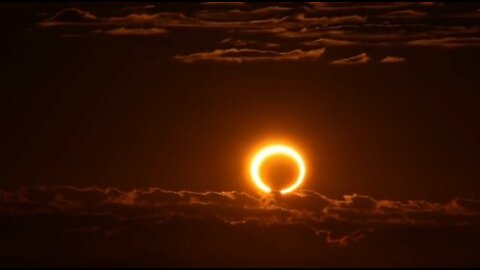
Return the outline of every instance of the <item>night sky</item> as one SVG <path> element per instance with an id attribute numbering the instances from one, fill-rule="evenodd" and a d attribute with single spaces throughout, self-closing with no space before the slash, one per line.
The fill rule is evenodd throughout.
<path id="1" fill-rule="evenodd" d="M 0 4 L 2 37 L 1 50 L 0 132 L 0 266 L 442 266 L 480 266 L 480 142 L 480 72 L 480 3 L 395 2 L 381 3 L 287 3 L 201 2 L 197 3 L 62 3 Z M 283 141 L 301 150 L 307 164 L 307 178 L 299 190 L 287 195 L 263 194 L 251 183 L 247 166 L 255 148 L 272 141 Z"/>

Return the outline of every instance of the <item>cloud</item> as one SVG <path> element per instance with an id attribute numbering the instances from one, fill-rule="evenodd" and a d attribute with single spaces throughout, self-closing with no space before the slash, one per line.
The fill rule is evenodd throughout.
<path id="1" fill-rule="evenodd" d="M 265 61 L 296 61 L 319 58 L 320 53 L 311 48 L 340 47 L 353 53 L 367 47 L 385 50 L 395 47 L 414 49 L 422 47 L 459 48 L 480 46 L 480 29 L 471 21 L 478 17 L 477 7 L 473 7 L 471 11 L 448 10 L 445 5 L 429 2 L 349 3 L 320 2 L 306 3 L 282 3 L 250 5 L 244 2 L 207 2 L 198 4 L 192 4 L 180 11 L 169 6 L 149 5 L 134 7 L 130 5 L 110 13 L 108 9 L 94 9 L 64 8 L 37 23 L 38 27 L 46 31 L 56 27 L 62 36 L 81 36 L 99 33 L 112 36 L 156 36 L 170 33 L 161 42 L 183 42 L 195 38 L 194 42 L 172 47 L 172 56 L 182 62 L 209 61 L 239 63 Z M 346 61 L 334 61 L 333 64 L 362 63 L 369 61 L 367 57 Z M 201 29 L 205 35 L 201 38 L 194 33 Z M 447 24 L 443 23 L 445 18 L 457 18 Z M 279 47 L 284 48 L 285 52 L 277 51 Z M 197 47 L 203 47 L 202 52 L 198 52 Z M 182 48 L 182 52 L 177 52 L 175 48 Z"/>
<path id="2" fill-rule="evenodd" d="M 384 63 L 402 63 L 406 62 L 406 59 L 402 57 L 391 56 L 387 56 L 384 58 L 379 62 Z"/>
<path id="3" fill-rule="evenodd" d="M 66 8 L 61 10 L 56 13 L 51 17 L 45 20 L 38 23 L 39 26 L 44 27 L 50 27 L 67 24 L 73 24 L 92 23 L 96 22 L 100 19 L 97 16 L 87 11 L 77 8 Z"/>
<path id="4" fill-rule="evenodd" d="M 302 23 L 312 24 L 327 25 L 350 24 L 359 24 L 364 23 L 369 19 L 365 16 L 353 15 L 344 16 L 330 17 L 306 17 L 305 14 L 300 13 L 295 16 L 295 19 Z"/>
<path id="5" fill-rule="evenodd" d="M 102 33 L 110 35 L 121 36 L 145 36 L 162 35 L 167 33 L 169 32 L 165 29 L 159 28 L 131 28 L 119 27 L 121 28 L 117 28 L 100 32 Z"/>
<path id="6" fill-rule="evenodd" d="M 265 42 L 254 40 L 246 40 L 231 38 L 225 38 L 219 43 L 231 46 L 236 48 L 252 46 L 259 47 L 270 48 L 274 48 L 279 47 L 279 44 L 274 43 L 270 42 Z"/>
<path id="7" fill-rule="evenodd" d="M 230 9 L 226 10 L 222 9 L 206 9 L 197 11 L 193 13 L 193 17 L 207 20 L 220 22 L 221 21 L 227 22 L 228 21 L 230 22 L 238 20 L 240 22 L 246 22 L 250 20 L 256 20 L 261 19 L 267 17 L 274 18 L 280 15 L 285 16 L 283 15 L 292 9 L 288 7 L 274 6 L 261 7 L 263 8 L 251 9 L 246 10 L 244 9 Z"/>
<path id="8" fill-rule="evenodd" d="M 351 42 L 353 41 L 334 39 L 324 38 L 320 38 L 312 41 L 303 42 L 304 45 L 309 46 L 349 46 L 356 45 L 356 42 Z"/>
<path id="9" fill-rule="evenodd" d="M 115 224 L 102 224 L 97 222 L 97 231 L 113 234 L 125 225 L 149 220 L 154 223 L 187 218 L 219 220 L 225 224 L 234 226 L 251 223 L 266 227 L 297 226 L 306 228 L 316 235 L 322 236 L 328 244 L 344 245 L 361 240 L 368 236 L 368 232 L 387 225 L 432 226 L 465 226 L 477 224 L 480 220 L 480 201 L 463 199 L 458 198 L 444 203 L 435 203 L 423 201 L 405 201 L 378 200 L 364 195 L 346 195 L 340 200 L 331 199 L 313 191 L 307 190 L 300 191 L 288 196 L 263 196 L 234 191 L 220 192 L 171 191 L 158 188 L 137 189 L 125 191 L 114 188 L 55 186 L 46 186 L 42 187 L 24 187 L 17 190 L 0 192 L 0 218 L 30 216 L 58 215 L 81 216 L 97 219 L 104 217 L 115 217 Z M 74 230 L 89 231 L 80 224 L 70 223 L 63 230 Z"/>
<path id="10" fill-rule="evenodd" d="M 203 2 L 200 4 L 207 6 L 245 6 L 248 4 L 245 2 Z"/>
<path id="11" fill-rule="evenodd" d="M 156 6 L 152 4 L 145 4 L 147 5 L 131 6 L 124 7 L 121 9 L 131 11 L 136 11 L 147 10 L 154 9 Z"/>
<path id="12" fill-rule="evenodd" d="M 456 198 L 456 199 L 450 201 L 448 204 L 447 208 L 451 209 L 453 211 L 458 211 L 470 213 L 474 214 L 480 212 L 480 200 L 464 199 L 460 198 Z"/>
<path id="13" fill-rule="evenodd" d="M 278 62 L 289 61 L 293 62 L 298 61 L 314 61 L 319 59 L 323 55 L 325 48 L 303 51 L 305 50 L 295 50 L 283 52 L 270 50 L 252 49 L 241 49 L 231 48 L 229 49 L 219 49 L 209 52 L 202 52 L 185 55 L 178 55 L 174 57 L 175 59 L 185 63 L 189 63 L 203 61 L 230 63 L 262 62 L 274 61 Z"/>
<path id="14" fill-rule="evenodd" d="M 368 11 L 383 10 L 390 9 L 403 8 L 415 5 L 417 3 L 399 2 L 376 2 L 364 3 L 342 2 L 308 2 L 313 8 L 319 11 Z"/>
<path id="15" fill-rule="evenodd" d="M 404 19 L 421 18 L 426 17 L 428 14 L 424 12 L 413 10 L 408 9 L 406 10 L 398 10 L 387 13 L 379 16 L 380 18 L 393 19 Z"/>
<path id="16" fill-rule="evenodd" d="M 203 11 L 195 13 L 195 15 L 186 15 L 180 12 L 135 13 L 135 12 L 122 16 L 113 16 L 99 17 L 89 12 L 76 8 L 67 8 L 60 11 L 49 18 L 38 23 L 39 27 L 77 26 L 83 26 L 98 27 L 105 26 L 140 27 L 182 28 L 201 28 L 224 29 L 249 28 L 257 28 L 268 27 L 274 24 L 284 22 L 288 17 L 278 18 L 273 17 L 263 18 L 251 18 L 251 12 L 245 12 L 240 10 L 218 11 Z M 215 20 L 215 19 L 227 18 L 227 20 Z"/>
<path id="17" fill-rule="evenodd" d="M 440 4 L 437 2 L 418 2 L 418 5 L 422 6 L 431 7 L 437 5 L 435 4 Z"/>
<path id="18" fill-rule="evenodd" d="M 144 188 L 129 190 L 113 188 L 58 186 L 42 186 L 0 191 L 0 249 L 2 266 L 164 266 L 295 266 L 430 266 L 474 266 L 478 264 L 478 245 L 480 222 L 480 200 L 458 198 L 443 202 L 431 202 L 423 200 L 396 201 L 355 194 L 333 199 L 311 190 L 302 190 L 286 196 L 278 195 L 268 196 L 235 191 L 175 191 L 158 188 Z"/>
<path id="19" fill-rule="evenodd" d="M 413 40 L 406 43 L 409 45 L 417 46 L 432 47 L 456 48 L 465 47 L 480 46 L 480 37 L 445 37 L 443 38 L 439 38 L 423 39 Z"/>
<path id="20" fill-rule="evenodd" d="M 331 64 L 338 65 L 348 65 L 359 64 L 363 64 L 367 63 L 370 59 L 366 53 L 362 53 L 351 57 L 339 59 L 339 60 L 332 61 Z"/>
<path id="21" fill-rule="evenodd" d="M 354 43 L 358 46 L 381 46 L 385 47 L 400 46 L 411 46 L 408 42 L 423 39 L 435 39 L 448 37 L 455 38 L 465 38 L 463 39 L 475 38 L 480 34 L 480 30 L 475 27 L 445 26 L 425 24 L 389 24 L 370 23 L 361 25 L 344 25 L 295 29 L 277 28 L 275 32 L 269 32 L 265 29 L 257 31 L 266 35 L 272 35 L 279 38 L 296 40 L 304 45 L 305 39 L 320 38 L 346 41 Z"/>
<path id="22" fill-rule="evenodd" d="M 252 14 L 265 15 L 269 15 L 277 13 L 283 13 L 292 10 L 292 8 L 288 7 L 272 6 L 268 6 L 270 7 L 266 7 L 257 9 L 251 11 Z"/>

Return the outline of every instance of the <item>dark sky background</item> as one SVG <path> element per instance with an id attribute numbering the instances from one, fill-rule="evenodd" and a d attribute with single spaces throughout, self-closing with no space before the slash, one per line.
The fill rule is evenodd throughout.
<path id="1" fill-rule="evenodd" d="M 1 4 L 2 35 L 1 102 L 0 172 L 1 252 L 7 255 L 1 266 L 366 266 L 478 266 L 480 163 L 479 89 L 480 3 L 393 3 L 220 3 L 30 4 Z M 245 172 L 252 149 L 270 140 L 288 141 L 302 150 L 309 166 L 303 191 L 288 198 L 272 198 L 257 194 Z"/>

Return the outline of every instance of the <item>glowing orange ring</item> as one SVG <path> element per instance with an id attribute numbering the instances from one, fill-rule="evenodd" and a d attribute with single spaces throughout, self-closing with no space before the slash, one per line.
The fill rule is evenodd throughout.
<path id="1" fill-rule="evenodd" d="M 281 190 L 280 191 L 281 194 L 285 194 L 291 192 L 299 187 L 302 183 L 304 179 L 306 172 L 306 167 L 304 162 L 301 156 L 298 152 L 291 148 L 283 145 L 271 145 L 259 151 L 254 157 L 251 162 L 250 171 L 251 176 L 253 181 L 258 188 L 263 191 L 267 193 L 271 193 L 272 189 L 267 185 L 263 181 L 260 176 L 260 168 L 264 161 L 269 157 L 273 155 L 283 155 L 287 156 L 291 158 L 296 162 L 298 169 L 299 173 L 297 178 L 292 185 Z"/>

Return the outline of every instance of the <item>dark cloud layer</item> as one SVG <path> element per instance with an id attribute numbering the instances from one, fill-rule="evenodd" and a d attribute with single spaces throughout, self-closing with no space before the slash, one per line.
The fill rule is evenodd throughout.
<path id="1" fill-rule="evenodd" d="M 349 224 L 352 232 L 364 227 L 374 228 L 378 225 L 390 224 L 443 226 L 448 225 L 473 225 L 480 221 L 480 201 L 460 199 L 456 199 L 443 203 L 435 203 L 424 201 L 405 201 L 377 200 L 368 196 L 354 194 L 345 196 L 342 200 L 330 199 L 314 191 L 303 190 L 287 196 L 273 195 L 262 196 L 233 191 L 229 192 L 213 192 L 171 191 L 158 188 L 140 189 L 124 191 L 114 188 L 103 188 L 90 187 L 80 188 L 68 186 L 47 186 L 43 187 L 25 187 L 12 191 L 1 191 L 0 196 L 1 207 L 0 212 L 5 216 L 16 216 L 50 214 L 71 214 L 116 216 L 127 221 L 145 217 L 163 220 L 180 217 L 199 218 L 215 218 L 232 225 L 253 222 L 267 226 L 284 225 L 306 225 L 319 235 L 324 232 L 337 233 L 326 224 L 333 222 Z"/>
<path id="2" fill-rule="evenodd" d="M 55 262 L 48 260 L 54 255 L 40 249 L 30 254 L 41 254 L 45 262 L 33 255 L 20 264 L 38 263 L 42 265 L 67 265 L 74 262 L 78 265 L 88 265 L 92 263 L 99 265 L 194 265 L 230 265 L 209 254 L 202 254 L 202 249 L 196 252 L 176 250 L 186 241 L 196 248 L 211 244 L 203 241 L 211 241 L 213 251 L 225 248 L 233 253 L 236 248 L 229 245 L 254 245 L 257 240 L 262 248 L 271 245 L 260 241 L 270 241 L 277 237 L 288 247 L 292 242 L 308 239 L 306 250 L 313 249 L 354 250 L 359 246 L 366 244 L 385 233 L 403 234 L 412 230 L 417 238 L 418 231 L 457 233 L 461 235 L 480 225 L 480 200 L 455 199 L 442 203 L 422 201 L 404 201 L 378 200 L 367 196 L 352 194 L 338 200 L 328 198 L 314 191 L 304 190 L 288 196 L 262 196 L 233 191 L 219 192 L 172 191 L 154 188 L 125 191 L 114 188 L 55 186 L 26 187 L 11 191 L 0 191 L 0 215 L 2 230 L 0 241 L 3 247 L 9 247 L 8 253 L 11 257 L 1 265 L 19 264 L 15 257 L 15 250 L 29 244 L 28 248 L 45 246 L 52 250 L 65 246 L 64 257 Z M 111 251 L 102 253 L 100 249 L 106 244 L 110 250 L 117 241 L 122 242 L 123 248 L 130 251 L 129 245 L 138 245 L 144 251 L 137 254 L 125 254 L 117 260 L 108 257 Z M 86 252 L 83 247 L 70 245 L 85 245 L 87 239 L 98 261 L 75 262 L 74 252 Z M 138 262 L 126 259 L 147 257 L 148 261 Z M 195 259 L 188 262 L 177 261 L 182 257 Z M 160 252 L 156 258 L 150 258 L 152 251 Z M 259 265 L 263 261 L 258 258 L 253 260 Z M 247 261 L 238 265 L 251 265 Z M 242 239 L 246 234 L 253 238 Z M 169 253 L 169 248 L 179 253 Z M 292 256 L 300 256 L 291 250 Z M 203 257 L 203 264 L 197 261 Z M 303 264 L 294 260 L 297 266 Z M 148 248 L 149 244 L 158 246 Z M 370 261 L 367 265 L 376 265 Z"/>
<path id="3" fill-rule="evenodd" d="M 350 47 L 354 49 L 359 47 L 406 48 L 417 49 L 422 47 L 449 48 L 475 47 L 480 45 L 478 4 L 463 4 L 424 2 L 415 3 L 403 2 L 381 3 L 331 3 L 327 2 L 295 3 L 278 3 L 206 2 L 187 5 L 182 9 L 171 9 L 167 3 L 135 7 L 111 8 L 110 12 L 99 12 L 93 9 L 71 7 L 59 10 L 48 17 L 38 22 L 38 27 L 46 32 L 55 27 L 66 33 L 81 31 L 85 36 L 93 33 L 114 36 L 168 36 L 164 41 L 175 43 L 177 35 L 187 35 L 193 31 L 201 31 L 214 34 L 218 38 L 216 46 L 208 45 L 210 53 L 225 49 L 220 46 L 224 40 L 237 40 L 230 49 L 244 49 L 255 50 L 269 48 L 272 43 L 282 51 L 302 51 L 326 47 Z M 253 62 L 256 57 L 260 61 L 278 61 L 277 57 L 265 58 L 262 54 L 243 60 L 224 58 L 216 62 Z M 206 54 L 195 48 L 206 41 L 202 38 L 190 44 L 189 52 L 191 56 Z M 185 61 L 184 52 L 172 57 L 183 62 L 211 61 L 212 57 L 200 57 L 193 61 Z M 290 61 L 303 61 L 311 58 L 298 57 Z"/>

